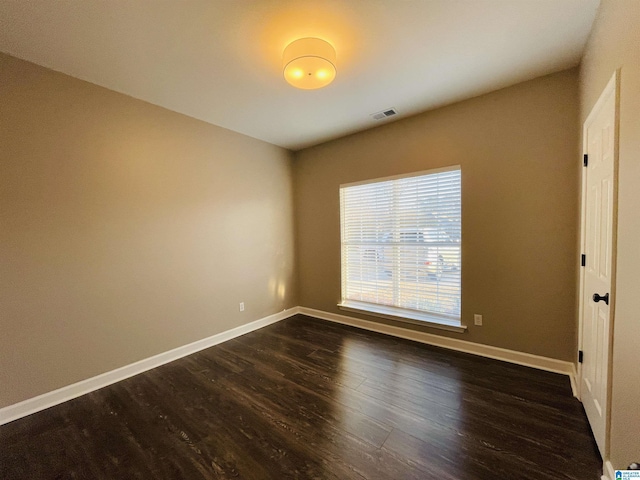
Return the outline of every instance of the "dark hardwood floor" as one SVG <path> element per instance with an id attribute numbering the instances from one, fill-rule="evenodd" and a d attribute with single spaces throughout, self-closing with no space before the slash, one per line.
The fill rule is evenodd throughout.
<path id="1" fill-rule="evenodd" d="M 572 397 L 568 377 L 397 339 L 299 315 L 47 410 L 0 427 L 0 479 L 20 479 L 384 479 L 397 480 L 426 479 L 587 480 L 599 478 L 601 462 L 580 403 Z"/>

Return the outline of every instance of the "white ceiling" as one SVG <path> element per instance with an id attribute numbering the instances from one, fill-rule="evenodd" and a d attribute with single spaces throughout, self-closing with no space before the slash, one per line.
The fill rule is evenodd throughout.
<path id="1" fill-rule="evenodd" d="M 394 106 L 400 112 L 394 120 L 576 65 L 578 64 L 600 0 L 152 0 L 1 0 L 0 5 L 0 50 L 15 56 L 167 108 L 281 146 L 295 150 L 388 122 L 372 120 L 368 115 Z M 337 78 L 328 88 L 312 91 L 296 90 L 282 78 L 281 55 L 288 42 L 306 36 L 319 36 L 333 44 L 337 52 Z"/>

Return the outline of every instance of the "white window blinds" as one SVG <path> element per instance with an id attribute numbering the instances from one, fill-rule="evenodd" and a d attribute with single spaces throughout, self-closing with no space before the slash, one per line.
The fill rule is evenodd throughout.
<path id="1" fill-rule="evenodd" d="M 459 325 L 461 296 L 461 173 L 458 167 L 359 184 L 340 186 L 341 214 L 342 276 L 342 306 L 355 306 L 366 310 L 369 305 L 374 312 L 378 306 L 392 307 L 394 315 L 416 318 L 411 312 L 429 313 L 429 321 L 441 319 L 443 323 Z"/>

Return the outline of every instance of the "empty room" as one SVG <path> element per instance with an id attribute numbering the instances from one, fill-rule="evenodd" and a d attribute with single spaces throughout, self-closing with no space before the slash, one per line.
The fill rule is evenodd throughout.
<path id="1" fill-rule="evenodd" d="M 1 0 L 0 5 L 0 480 L 109 479 L 556 480 L 640 480 L 640 0 Z"/>

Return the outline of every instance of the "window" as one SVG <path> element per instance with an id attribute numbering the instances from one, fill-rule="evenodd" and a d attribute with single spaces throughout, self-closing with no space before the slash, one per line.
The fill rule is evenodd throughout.
<path id="1" fill-rule="evenodd" d="M 340 186 L 342 270 L 342 299 L 340 307 L 349 310 L 365 311 L 375 315 L 436 324 L 460 331 L 461 289 L 461 174 L 459 166 L 445 169 Z"/>

